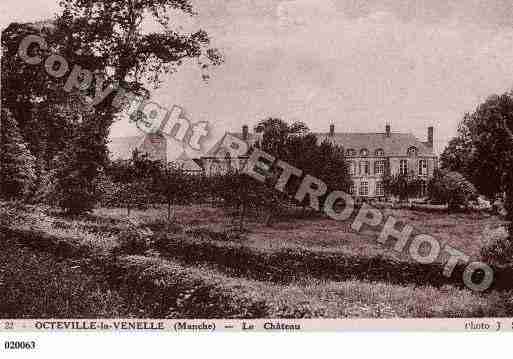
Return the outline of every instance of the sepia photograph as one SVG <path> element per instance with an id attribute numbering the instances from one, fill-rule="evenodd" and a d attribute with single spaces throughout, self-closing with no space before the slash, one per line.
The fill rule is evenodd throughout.
<path id="1" fill-rule="evenodd" d="M 191 332 L 389 330 L 513 331 L 513 308 L 513 2 L 507 0 L 27 0 L 2 0 L 0 7 L 1 53 L 0 195 L 0 331 L 186 331 Z M 5 343 L 5 349 L 31 349 L 32 342 Z"/>

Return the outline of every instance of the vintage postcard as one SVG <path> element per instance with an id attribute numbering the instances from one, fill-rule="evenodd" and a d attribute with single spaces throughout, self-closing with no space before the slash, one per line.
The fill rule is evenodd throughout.
<path id="1" fill-rule="evenodd" d="M 513 328 L 513 5 L 512 1 L 386 0 L 120 0 L 2 0 L 1 7 L 0 250 L 0 329 L 1 333 L 110 332 L 229 332 L 402 331 L 512 332 Z M 4 350 L 32 349 L 33 341 L 6 341 Z"/>

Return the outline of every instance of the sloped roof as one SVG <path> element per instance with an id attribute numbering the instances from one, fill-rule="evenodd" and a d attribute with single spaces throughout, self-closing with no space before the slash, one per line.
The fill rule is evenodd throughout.
<path id="1" fill-rule="evenodd" d="M 213 145 L 213 147 L 202 157 L 215 157 L 215 155 L 218 151 L 226 136 L 229 135 L 233 136 L 243 141 L 243 137 L 242 133 L 231 132 L 227 132 L 220 140 Z M 257 139 L 257 135 L 253 133 L 248 133 L 248 137 L 247 142 L 249 146 L 253 145 Z"/>
<path id="2" fill-rule="evenodd" d="M 199 172 L 203 170 L 201 166 L 200 166 L 184 152 L 176 159 L 173 162 L 179 165 L 184 171 L 193 172 Z"/>
<path id="3" fill-rule="evenodd" d="M 424 142 L 419 141 L 412 133 L 391 133 L 389 138 L 385 133 L 336 133 L 332 136 L 327 133 L 315 133 L 320 143 L 326 139 L 347 149 L 353 149 L 358 153 L 363 149 L 367 149 L 371 155 L 378 149 L 382 149 L 386 156 L 406 156 L 408 148 L 415 146 L 418 150 L 418 155 L 434 156 L 433 149 Z"/>
<path id="4" fill-rule="evenodd" d="M 398 133 L 392 132 L 388 138 L 385 133 L 336 133 L 332 136 L 327 133 L 313 133 L 317 136 L 319 144 L 326 139 L 344 147 L 344 149 L 353 149 L 358 153 L 363 149 L 367 149 L 371 155 L 378 149 L 382 149 L 386 156 L 403 156 L 407 155 L 407 149 L 413 146 L 418 149 L 418 154 L 424 156 L 434 156 L 433 149 L 425 142 L 419 141 L 412 133 Z M 232 132 L 227 132 L 207 153 L 204 157 L 214 157 L 218 151 L 225 138 L 228 134 L 242 140 L 242 133 Z M 258 136 L 253 133 L 249 133 L 247 142 L 250 146 L 254 144 Z"/>

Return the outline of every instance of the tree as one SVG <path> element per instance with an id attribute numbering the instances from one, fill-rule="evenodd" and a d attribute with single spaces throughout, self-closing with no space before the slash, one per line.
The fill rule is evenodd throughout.
<path id="1" fill-rule="evenodd" d="M 30 152 L 26 143 L 22 137 L 18 128 L 17 122 L 10 112 L 6 108 L 1 108 L 0 131 L 0 196 L 9 199 L 19 199 L 26 198 L 30 192 L 35 180 L 36 175 L 35 170 L 35 158 Z"/>
<path id="2" fill-rule="evenodd" d="M 136 207 L 139 208 L 146 206 L 149 202 L 156 202 L 160 201 L 162 197 L 160 192 L 162 187 L 162 180 L 164 171 L 163 164 L 159 161 L 151 160 L 147 154 L 142 154 L 137 149 L 133 151 L 130 160 L 119 160 L 111 162 L 107 168 L 106 173 L 106 177 L 113 182 L 115 187 L 106 189 L 114 192 L 114 200 L 112 204 L 121 204 L 127 208 L 127 216 L 130 216 L 131 209 Z M 110 193 L 106 193 L 106 197 L 112 197 Z"/>
<path id="3" fill-rule="evenodd" d="M 326 184 L 331 191 L 336 190 L 342 190 L 348 193 L 352 182 L 350 178 L 349 170 L 347 161 L 346 161 L 344 148 L 329 141 L 325 140 L 316 148 L 316 158 L 310 162 L 315 166 L 312 169 L 312 173 Z"/>
<path id="4" fill-rule="evenodd" d="M 309 130 L 305 124 L 301 122 L 297 122 L 289 124 L 280 119 L 270 117 L 259 122 L 255 128 L 255 131 L 262 134 L 262 138 L 258 145 L 260 149 L 282 160 L 288 159 L 292 155 L 290 151 L 291 149 L 290 145 L 292 141 L 299 139 L 308 134 Z M 296 148 L 298 144 L 296 141 Z"/>
<path id="5" fill-rule="evenodd" d="M 76 131 L 83 119 L 88 107 L 85 100 L 79 91 L 65 92 L 63 88 L 66 76 L 60 79 L 51 76 L 40 66 L 28 64 L 19 56 L 18 51 L 21 41 L 28 35 L 37 35 L 43 37 L 48 43 L 52 45 L 52 49 L 36 48 L 35 52 L 44 59 L 51 55 L 52 51 L 59 52 L 63 49 L 63 44 L 59 42 L 60 38 L 52 21 L 44 21 L 39 23 L 29 24 L 11 23 L 2 33 L 2 107 L 10 110 L 18 121 L 21 134 L 26 138 L 30 151 L 37 157 L 38 173 L 44 173 L 50 170 L 51 162 L 76 135 Z"/>
<path id="6" fill-rule="evenodd" d="M 56 166 L 56 196 L 58 205 L 68 213 L 73 215 L 77 215 L 82 213 L 91 211 L 100 197 L 100 193 L 97 187 L 97 180 L 98 176 L 103 170 L 103 164 L 107 162 L 107 152 L 103 139 L 106 134 L 102 131 L 106 130 L 99 123 L 95 122 L 93 118 L 87 116 L 78 128 L 75 136 L 68 144 L 58 157 Z"/>
<path id="7" fill-rule="evenodd" d="M 213 49 L 208 49 L 209 37 L 203 29 L 191 34 L 179 33 L 171 28 L 170 11 L 180 11 L 190 15 L 194 15 L 192 7 L 188 0 L 133 0 L 117 1 L 95 0 L 62 0 L 63 13 L 56 20 L 56 33 L 59 37 L 59 43 L 63 45 L 62 51 L 69 62 L 103 76 L 95 76 L 94 85 L 89 87 L 87 95 L 94 96 L 99 91 L 105 90 L 105 84 L 116 84 L 121 88 L 145 99 L 149 98 L 148 83 L 156 89 L 161 83 L 162 75 L 176 71 L 184 59 L 193 58 L 200 60 L 201 54 L 210 63 L 219 64 L 221 59 L 217 51 Z M 122 106 L 116 106 L 113 102 L 116 95 L 115 91 L 93 107 L 98 128 L 97 147 L 105 147 L 109 127 Z M 161 27 L 163 31 L 145 33 L 142 24 L 146 17 L 152 17 Z"/>
<path id="8" fill-rule="evenodd" d="M 213 196 L 222 199 L 223 206 L 230 211 L 233 218 L 238 219 L 237 230 L 242 232 L 244 229 L 245 220 L 251 210 L 264 209 L 268 211 L 268 215 L 266 219 L 266 225 L 270 224 L 271 217 L 275 210 L 285 195 L 275 190 L 271 185 L 270 180 L 266 183 L 262 183 L 249 176 L 240 170 L 235 168 L 225 173 L 210 177 L 211 185 Z"/>
<path id="9" fill-rule="evenodd" d="M 62 0 L 61 4 L 63 11 L 56 21 L 56 32 L 60 37 L 59 42 L 63 44 L 67 60 L 93 72 L 103 74 L 95 78 L 94 85 L 89 87 L 89 95 L 93 95 L 97 87 L 101 92 L 107 84 L 116 84 L 123 89 L 144 98 L 149 98 L 148 84 L 156 88 L 162 83 L 162 75 L 175 71 L 187 59 L 196 59 L 202 68 L 221 63 L 222 59 L 217 50 L 208 48 L 210 40 L 206 32 L 199 30 L 191 34 L 178 32 L 172 29 L 171 12 L 176 11 L 194 16 L 193 8 L 188 0 L 125 0 L 121 1 L 103 0 Z M 116 90 L 95 106 L 97 120 L 105 127 L 109 127 L 121 107 L 113 106 Z M 160 25 L 162 31 L 146 33 L 143 28 L 143 20 L 150 18 Z"/>
<path id="10" fill-rule="evenodd" d="M 386 194 L 398 197 L 401 200 L 408 200 L 409 194 L 409 180 L 407 175 L 403 174 L 397 174 L 393 175 L 385 175 L 383 182 L 384 190 Z"/>
<path id="11" fill-rule="evenodd" d="M 408 174 L 397 174 L 391 175 L 388 164 L 383 179 L 383 185 L 385 194 L 388 196 L 390 195 L 398 197 L 400 200 L 407 201 L 411 198 L 415 198 L 423 195 L 422 190 L 424 183 L 423 179 L 417 176 L 412 172 Z"/>
<path id="12" fill-rule="evenodd" d="M 194 189 L 192 176 L 184 171 L 183 167 L 175 164 L 168 164 L 161 172 L 159 179 L 160 192 L 167 203 L 167 219 L 169 223 L 171 220 L 171 213 L 173 205 L 179 202 L 185 202 L 192 197 Z"/>
<path id="13" fill-rule="evenodd" d="M 351 183 L 348 167 L 344 154 L 344 149 L 328 140 L 318 143 L 317 137 L 309 131 L 308 127 L 302 121 L 289 124 L 280 119 L 269 118 L 257 124 L 256 131 L 262 133 L 261 140 L 257 143 L 257 147 L 301 170 L 304 175 L 308 174 L 321 180 L 329 187 L 327 193 L 336 190 L 349 191 Z M 301 182 L 301 178 L 293 176 L 285 189 L 285 193 L 276 193 L 272 198 L 274 199 L 269 207 L 271 217 L 279 205 L 290 201 L 289 197 L 293 196 Z M 274 185 L 280 174 L 280 169 L 273 169 L 269 181 L 270 185 Z M 310 199 L 306 198 L 300 203 L 305 211 Z M 319 199 L 322 204 L 325 195 Z"/>
<path id="14" fill-rule="evenodd" d="M 81 185 L 81 174 L 71 169 L 70 164 L 77 164 L 77 155 L 58 153 L 62 149 L 84 153 L 86 157 L 78 161 L 81 168 L 87 168 L 85 178 L 90 179 L 90 174 L 99 173 L 99 167 L 107 166 L 106 146 L 108 129 L 123 107 L 113 101 L 122 90 L 109 92 L 108 85 L 112 84 L 143 99 L 149 99 L 150 93 L 149 86 L 158 87 L 162 80 L 162 75 L 175 71 L 186 59 L 196 59 L 205 78 L 209 76 L 205 71 L 210 64 L 218 65 L 223 61 L 217 50 L 208 47 L 210 39 L 204 30 L 199 30 L 193 33 L 181 33 L 171 28 L 170 11 L 177 11 L 193 16 L 194 12 L 188 0 L 125 0 L 121 1 L 103 0 L 62 0 L 62 12 L 55 21 L 42 24 L 11 24 L 2 37 L 2 105 L 10 108 L 19 121 L 20 129 L 25 138 L 30 139 L 29 148 L 49 167 L 52 162 L 65 166 L 59 168 L 60 184 L 56 188 L 69 199 L 63 202 L 70 203 L 73 194 L 79 202 L 83 197 L 92 198 L 91 194 L 80 193 L 80 189 L 66 188 L 71 185 Z M 21 39 L 28 34 L 42 35 L 49 45 L 49 50 L 39 49 L 40 57 L 44 58 L 54 51 L 63 56 L 72 67 L 76 65 L 94 73 L 93 81 L 87 89 L 76 89 L 68 93 L 62 89 L 67 77 L 54 79 L 38 66 L 28 65 L 21 60 L 17 53 Z M 82 100 L 76 101 L 77 97 L 91 99 L 103 92 L 108 94 L 103 100 L 87 108 L 94 113 L 88 119 L 94 120 L 95 125 L 82 126 Z M 161 27 L 162 31 L 146 33 L 142 25 L 146 17 L 152 17 Z M 95 155 L 86 148 L 81 149 L 80 144 L 87 144 L 84 132 L 92 137 L 92 149 L 102 151 Z M 95 127 L 95 132 L 88 131 Z M 82 136 L 83 141 L 77 140 Z"/>
<path id="15" fill-rule="evenodd" d="M 454 151 L 455 145 L 448 147 L 445 152 L 445 159 L 442 163 L 444 167 L 461 172 L 467 176 L 480 192 L 492 198 L 499 194 L 505 194 L 508 219 L 512 224 L 513 220 L 513 92 L 490 96 L 485 102 L 478 106 L 474 113 L 465 117 L 460 125 L 457 138 L 452 141 L 457 144 L 461 144 L 461 151 Z M 510 232 L 513 239 L 513 226 L 510 225 Z M 453 167 L 448 167 L 451 162 L 455 163 Z"/>
<path id="16" fill-rule="evenodd" d="M 511 172 L 513 157 L 513 141 L 511 137 L 509 128 L 513 126 L 513 93 L 490 96 L 483 104 L 479 105 L 474 113 L 465 115 L 458 129 L 458 136 L 451 140 L 441 157 L 441 168 L 450 171 L 456 171 L 461 173 L 477 186 L 480 192 L 490 197 L 506 191 L 507 184 L 511 182 L 507 180 Z"/>
<path id="17" fill-rule="evenodd" d="M 440 156 L 440 168 L 450 171 L 456 171 L 461 173 L 470 179 L 474 174 L 472 164 L 473 160 L 472 155 L 472 140 L 467 125 L 471 118 L 469 114 L 465 114 L 463 121 L 458 125 L 458 136 L 451 139 L 441 155 Z"/>
<path id="18" fill-rule="evenodd" d="M 469 202 L 477 197 L 477 191 L 473 184 L 468 181 L 463 175 L 457 172 L 450 172 L 444 170 L 440 171 L 436 171 L 428 186 L 431 199 L 441 203 L 448 203 L 448 210 L 451 212 L 459 210 L 461 206 L 468 206 Z"/>
<path id="19" fill-rule="evenodd" d="M 25 139 L 29 151 L 37 158 L 36 163 L 37 185 L 36 192 L 40 193 L 48 192 L 43 188 L 48 181 L 48 173 L 52 173 L 51 162 L 74 136 L 77 127 L 81 121 L 85 105 L 77 91 L 69 93 L 63 91 L 63 79 L 57 79 L 47 74 L 42 67 L 28 64 L 19 56 L 18 51 L 21 41 L 28 35 L 36 35 L 44 37 L 48 43 L 54 43 L 54 28 L 49 21 L 36 24 L 25 24 L 11 23 L 2 33 L 1 82 L 2 86 L 1 97 L 1 106 L 12 113 L 18 124 L 20 135 Z M 43 59 L 51 55 L 51 50 L 38 48 L 37 52 Z"/>

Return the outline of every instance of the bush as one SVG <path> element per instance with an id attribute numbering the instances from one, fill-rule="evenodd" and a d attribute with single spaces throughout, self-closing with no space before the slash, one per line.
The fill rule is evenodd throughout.
<path id="1" fill-rule="evenodd" d="M 489 264 L 496 265 L 507 265 L 513 263 L 513 241 L 509 238 L 506 231 L 503 232 L 499 229 L 487 234 L 488 241 L 485 245 L 481 250 L 481 256 L 483 261 Z"/>
<path id="2" fill-rule="evenodd" d="M 67 213 L 71 215 L 76 215 L 91 212 L 94 208 L 100 196 L 97 187 L 96 178 L 100 170 L 94 166 L 82 165 L 77 157 L 79 155 L 69 150 L 61 153 L 56 160 L 55 183 L 54 193 L 52 195 L 52 200 Z"/>
<path id="3" fill-rule="evenodd" d="M 477 191 L 472 183 L 469 182 L 464 176 L 457 172 L 437 171 L 429 184 L 429 194 L 432 201 L 436 203 L 443 203 L 447 204 L 450 211 L 456 210 L 461 208 L 461 206 L 468 207 L 471 201 L 477 199 Z"/>
<path id="4" fill-rule="evenodd" d="M 396 175 L 386 175 L 383 180 L 384 184 L 384 188 L 387 195 L 391 195 L 396 197 L 403 201 L 407 201 L 410 198 L 421 197 L 419 196 L 423 195 L 422 190 L 423 180 L 413 174 L 406 175 L 402 174 L 398 174 Z"/>
<path id="5" fill-rule="evenodd" d="M 116 251 L 128 254 L 141 254 L 152 248 L 153 240 L 153 232 L 149 228 L 143 227 L 141 225 L 138 221 L 131 218 L 129 218 L 122 221 L 123 228 L 119 235 L 119 245 Z"/>

